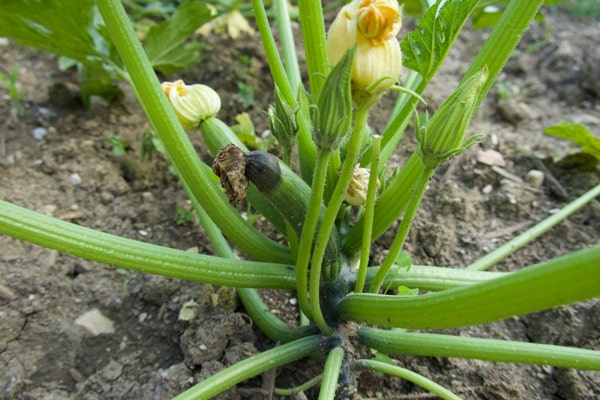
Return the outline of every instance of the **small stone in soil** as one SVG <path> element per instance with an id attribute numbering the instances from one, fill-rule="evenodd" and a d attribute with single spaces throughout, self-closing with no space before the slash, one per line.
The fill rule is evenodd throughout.
<path id="1" fill-rule="evenodd" d="M 80 326 L 87 330 L 91 335 L 96 336 L 100 334 L 110 334 L 115 332 L 113 321 L 106 317 L 97 309 L 93 309 L 83 314 L 75 320 L 75 324 Z"/>
<path id="2" fill-rule="evenodd" d="M 525 181 L 532 185 L 533 187 L 537 188 L 541 188 L 543 184 L 544 180 L 545 177 L 543 172 L 538 170 L 533 169 L 529 171 L 528 172 L 525 178 Z"/>
<path id="3" fill-rule="evenodd" d="M 77 173 L 72 173 L 69 177 L 69 182 L 73 185 L 77 185 L 81 184 L 82 180 L 81 176 Z"/>

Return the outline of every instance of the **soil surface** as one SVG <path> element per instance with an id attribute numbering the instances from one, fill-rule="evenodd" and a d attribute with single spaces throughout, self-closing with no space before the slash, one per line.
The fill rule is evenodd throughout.
<path id="1" fill-rule="evenodd" d="M 224 367 L 274 345 L 260 334 L 231 295 L 207 285 L 124 271 L 0 236 L 0 399 L 166 399 Z M 472 133 L 486 133 L 486 142 L 465 152 L 435 175 L 405 247 L 415 263 L 463 267 L 561 207 L 600 182 L 597 167 L 587 168 L 567 156 L 578 152 L 577 146 L 542 134 L 544 128 L 564 120 L 584 124 L 597 135 L 600 130 L 600 29 L 596 21 L 560 14 L 547 16 L 547 24 L 534 24 L 499 80 L 510 95 L 502 99 L 494 88 L 470 128 Z M 181 249 L 212 254 L 202 229 L 179 214 L 192 208 L 163 156 L 156 153 L 151 160 L 141 158 L 141 146 L 150 126 L 130 89 L 123 87 L 125 98 L 111 104 L 95 99 L 87 110 L 79 104 L 76 73 L 57 69 L 57 57 L 1 41 L 0 66 L 4 72 L 18 64 L 18 85 L 23 96 L 24 116 L 17 117 L 6 90 L 0 90 L 0 198 L 61 219 L 122 236 Z M 443 358 L 398 356 L 401 365 L 428 376 L 467 399 L 600 399 L 600 374 L 588 371 Z M 223 105 L 220 117 L 232 125 L 238 113 L 248 112 L 260 133 L 268 127 L 263 113 L 272 99 L 271 80 L 256 36 L 236 40 L 216 36 L 209 39 L 212 49 L 204 52 L 202 65 L 172 78 L 209 84 L 221 94 Z M 519 340 L 600 349 L 600 301 L 590 302 L 455 331 L 459 335 Z M 600 235 L 600 205 L 596 201 L 493 268 L 506 272 L 598 243 Z M 445 65 L 425 93 L 429 109 L 434 111 L 455 86 L 489 32 L 468 29 L 461 34 Z M 272 387 L 295 387 L 319 372 L 317 362 L 303 361 L 246 382 L 224 394 L 222 398 L 270 399 Z M 357 379 L 362 398 L 407 399 L 434 398 L 418 387 L 400 379 L 384 379 L 364 372 Z M 282 316 L 294 311 L 294 293 L 265 292 L 265 297 L 275 313 Z M 369 120 L 374 131 L 381 131 L 394 99 L 388 95 Z M 407 133 L 392 161 L 400 166 L 415 147 L 414 133 Z M 197 303 L 198 316 L 190 322 L 177 320 L 181 307 L 192 299 Z M 108 137 L 113 133 L 129 144 L 129 152 L 116 157 Z M 380 262 L 393 237 L 393 231 L 378 240 L 373 262 Z M 239 82 L 253 87 L 254 102 L 239 94 Z M 206 155 L 196 134 L 192 136 L 200 152 Z M 543 173 L 543 182 L 538 181 L 532 169 Z M 406 20 L 404 32 L 415 24 Z M 85 316 L 95 322 L 86 328 Z M 317 398 L 312 389 L 305 398 Z"/>

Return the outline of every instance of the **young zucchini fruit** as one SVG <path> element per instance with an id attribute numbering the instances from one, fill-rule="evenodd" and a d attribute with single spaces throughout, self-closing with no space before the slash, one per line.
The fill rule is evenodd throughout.
<path id="1" fill-rule="evenodd" d="M 311 192 L 310 186 L 280 160 L 269 153 L 261 151 L 252 151 L 245 154 L 245 174 L 248 179 L 279 212 L 300 238 L 304 222 L 307 213 Z M 328 242 L 323 261 L 323 266 L 331 266 L 342 261 L 340 256 L 338 233 L 334 230 Z M 325 208 L 322 204 L 320 212 L 320 218 L 325 214 Z"/>

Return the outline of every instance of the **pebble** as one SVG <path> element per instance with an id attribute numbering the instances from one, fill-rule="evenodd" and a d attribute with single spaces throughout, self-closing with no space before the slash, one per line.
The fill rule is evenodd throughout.
<path id="1" fill-rule="evenodd" d="M 17 296 L 14 292 L 13 290 L 6 286 L 0 284 L 0 299 L 2 299 L 7 301 L 11 301 L 17 298 Z"/>
<path id="2" fill-rule="evenodd" d="M 493 186 L 491 184 L 487 184 L 487 185 L 483 187 L 481 191 L 482 191 L 483 194 L 490 194 L 493 190 Z"/>
<path id="3" fill-rule="evenodd" d="M 495 150 L 489 149 L 491 150 L 478 150 L 476 155 L 476 159 L 479 163 L 491 166 L 497 166 L 504 167 L 506 164 L 502 154 Z"/>
<path id="4" fill-rule="evenodd" d="M 545 177 L 544 173 L 540 170 L 532 169 L 526 174 L 525 181 L 532 185 L 533 187 L 537 188 L 541 188 L 543 184 Z"/>
<path id="5" fill-rule="evenodd" d="M 92 336 L 96 336 L 102 334 L 111 334 L 115 332 L 114 325 L 113 321 L 106 317 L 97 309 L 92 310 L 88 311 L 80 316 L 75 320 L 75 324 L 82 327 L 88 331 Z"/>
<path id="6" fill-rule="evenodd" d="M 39 141 L 43 140 L 48 133 L 48 131 L 46 128 L 42 127 L 38 127 L 34 129 L 33 128 L 32 135 L 34 139 Z"/>
<path id="7" fill-rule="evenodd" d="M 69 182 L 73 185 L 78 185 L 82 183 L 82 179 L 80 175 L 77 173 L 72 173 L 69 177 Z"/>

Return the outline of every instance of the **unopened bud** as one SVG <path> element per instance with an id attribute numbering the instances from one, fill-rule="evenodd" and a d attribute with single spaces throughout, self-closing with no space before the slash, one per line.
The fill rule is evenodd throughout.
<path id="1" fill-rule="evenodd" d="M 419 155 L 425 166 L 434 169 L 478 141 L 480 136 L 473 136 L 465 141 L 465 137 L 468 125 L 480 102 L 480 93 L 488 78 L 488 71 L 486 67 L 473 75 L 459 86 L 452 95 L 447 98 L 434 115 L 424 126 L 417 126 L 417 138 L 419 142 Z"/>
<path id="2" fill-rule="evenodd" d="M 353 206 L 359 206 L 365 204 L 366 202 L 368 190 L 368 185 L 370 177 L 370 170 L 365 168 L 361 168 L 356 165 L 351 182 L 346 194 L 345 199 L 347 203 Z M 377 179 L 377 188 L 379 188 L 381 183 Z"/>
<path id="3" fill-rule="evenodd" d="M 200 84 L 186 85 L 183 80 L 178 80 L 174 82 L 163 82 L 162 87 L 170 102 L 173 107 L 178 118 L 184 129 L 195 129 L 202 121 L 215 116 L 220 109 L 221 105 L 219 95 L 211 88 L 205 85 Z"/>
<path id="4" fill-rule="evenodd" d="M 319 150 L 330 152 L 336 150 L 340 145 L 343 139 L 350 129 L 352 121 L 352 108 L 351 85 L 350 79 L 352 64 L 354 58 L 355 48 L 351 48 L 346 53 L 331 71 L 326 80 L 317 102 L 317 106 L 313 111 L 313 138 Z"/>
<path id="5" fill-rule="evenodd" d="M 275 104 L 269 108 L 268 113 L 270 131 L 275 137 L 286 151 L 290 151 L 295 142 L 298 129 L 296 118 L 296 113 L 288 103 L 283 98 L 279 90 L 276 87 L 275 92 Z"/>

